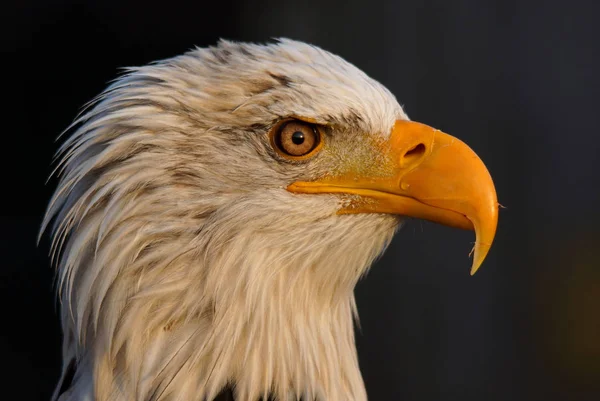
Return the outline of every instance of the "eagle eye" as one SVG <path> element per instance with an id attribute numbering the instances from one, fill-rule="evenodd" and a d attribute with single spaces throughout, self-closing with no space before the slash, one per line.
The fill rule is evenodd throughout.
<path id="1" fill-rule="evenodd" d="M 284 120 L 278 124 L 271 130 L 270 137 L 273 148 L 282 156 L 288 159 L 295 160 L 301 160 L 312 156 L 320 149 L 321 141 L 321 135 L 317 126 L 303 121 L 295 120 Z"/>

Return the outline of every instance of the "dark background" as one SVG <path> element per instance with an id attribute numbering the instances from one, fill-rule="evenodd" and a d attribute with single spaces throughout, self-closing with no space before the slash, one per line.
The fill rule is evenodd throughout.
<path id="1" fill-rule="evenodd" d="M 362 371 L 371 400 L 600 400 L 600 261 L 596 254 L 600 245 L 600 125 L 598 121 L 600 54 L 600 2 L 558 1 L 359 1 L 271 0 L 258 3 L 233 0 L 182 3 L 178 1 L 20 1 L 0 5 L 2 58 L 0 259 L 0 352 L 4 372 L 1 399 L 47 400 L 58 377 L 60 358 L 60 333 L 55 309 L 47 238 L 36 248 L 35 237 L 55 181 L 45 184 L 58 134 L 70 123 L 83 104 L 99 93 L 121 68 L 177 55 L 194 46 L 213 45 L 219 37 L 248 41 L 264 41 L 281 36 L 312 42 L 347 59 L 393 91 L 412 119 L 427 123 L 463 139 L 481 156 L 494 178 L 502 209 L 496 243 L 479 273 L 469 277 L 472 234 L 419 221 L 409 222 L 357 290 L 362 329 L 357 338 Z"/>

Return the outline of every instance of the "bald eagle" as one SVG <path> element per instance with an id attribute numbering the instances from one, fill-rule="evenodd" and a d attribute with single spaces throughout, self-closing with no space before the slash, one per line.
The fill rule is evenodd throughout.
<path id="1" fill-rule="evenodd" d="M 353 287 L 391 240 L 406 215 L 477 232 L 472 270 L 473 274 L 487 255 L 496 231 L 498 205 L 493 182 L 483 163 L 465 143 L 440 131 L 409 119 L 390 91 L 343 59 L 317 47 L 284 38 L 265 45 L 225 41 L 145 66 L 128 69 L 85 109 L 67 130 L 72 133 L 59 150 L 57 168 L 58 184 L 40 231 L 52 226 L 51 258 L 57 266 L 57 283 L 63 334 L 63 371 L 53 398 L 62 401 L 197 401 L 225 399 L 240 401 L 272 400 L 365 401 L 367 397 L 357 360 L 353 327 L 356 311 Z"/>

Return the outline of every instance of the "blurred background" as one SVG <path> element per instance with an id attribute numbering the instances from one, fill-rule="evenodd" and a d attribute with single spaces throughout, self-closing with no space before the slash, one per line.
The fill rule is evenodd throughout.
<path id="1" fill-rule="evenodd" d="M 60 363 L 60 333 L 52 286 L 53 273 L 47 259 L 48 239 L 36 247 L 36 236 L 43 212 L 56 182 L 45 184 L 58 143 L 54 139 L 73 119 L 83 104 L 100 92 L 121 68 L 175 56 L 195 46 L 214 45 L 218 38 L 262 42 L 282 36 L 309 42 L 338 54 L 387 86 L 397 97 L 410 117 L 462 138 L 481 156 L 494 178 L 502 209 L 496 241 L 482 269 L 473 277 L 469 275 L 472 234 L 426 222 L 410 221 L 357 289 L 361 326 L 357 338 L 360 361 L 370 400 L 569 400 L 600 400 L 600 258 L 600 138 L 598 118 L 600 101 L 600 3 L 592 1 L 442 0 L 383 1 L 267 0 L 260 2 L 238 0 L 179 2 L 91 0 L 9 1 L 2 4 L 2 128 L 0 246 L 0 351 L 4 366 L 2 399 L 48 400 L 58 376 Z"/>

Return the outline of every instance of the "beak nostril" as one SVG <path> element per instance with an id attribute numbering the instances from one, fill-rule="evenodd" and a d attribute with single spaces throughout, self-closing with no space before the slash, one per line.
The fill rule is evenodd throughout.
<path id="1" fill-rule="evenodd" d="M 420 160 L 422 160 L 422 156 L 426 153 L 426 148 L 423 143 L 419 143 L 407 151 L 406 151 L 402 157 L 400 162 L 400 166 L 404 168 L 408 167 Z"/>
<path id="2" fill-rule="evenodd" d="M 421 143 L 419 143 L 412 148 L 407 151 L 404 156 L 406 158 L 410 158 L 419 157 L 425 153 L 425 145 Z"/>

